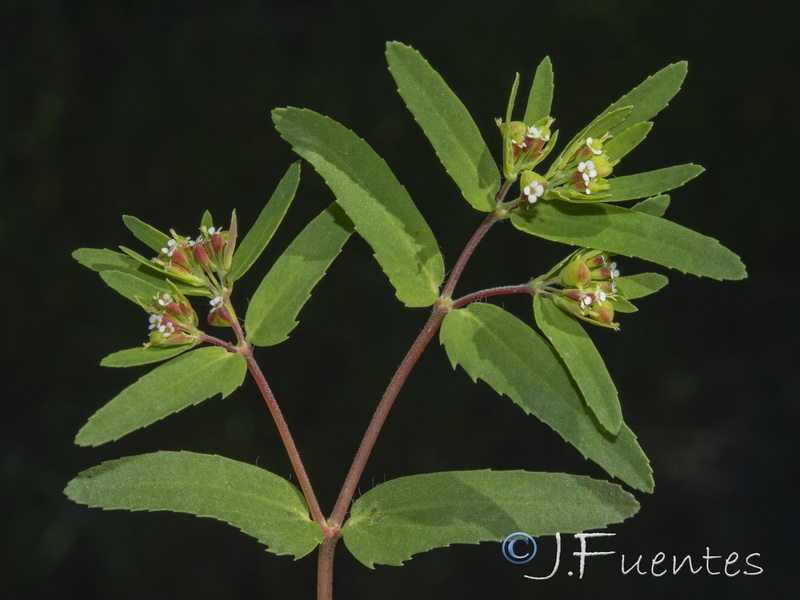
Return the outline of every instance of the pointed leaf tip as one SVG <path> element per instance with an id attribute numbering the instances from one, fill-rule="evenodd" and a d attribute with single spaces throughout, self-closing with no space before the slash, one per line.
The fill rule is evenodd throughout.
<path id="1" fill-rule="evenodd" d="M 394 42 L 387 45 L 386 55 L 390 71 L 398 87 L 398 91 L 433 147 L 443 166 L 461 191 L 465 199 L 477 210 L 489 212 L 495 209 L 495 197 L 500 187 L 500 172 L 473 119 L 463 104 L 442 78 L 419 52 L 411 47 Z"/>

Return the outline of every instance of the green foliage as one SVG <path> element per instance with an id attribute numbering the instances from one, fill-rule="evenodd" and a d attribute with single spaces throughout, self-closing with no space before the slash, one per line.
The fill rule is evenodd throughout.
<path id="1" fill-rule="evenodd" d="M 149 297 L 167 288 L 165 275 L 133 258 L 122 253 L 106 249 L 82 248 L 73 252 L 73 258 L 83 265 L 99 273 L 102 279 L 113 289 L 131 301 L 136 303 L 136 296 Z M 178 287 L 185 295 L 196 295 L 205 293 L 195 288 L 178 283 Z"/>
<path id="2" fill-rule="evenodd" d="M 530 90 L 525 113 L 523 120 L 526 123 L 534 123 L 546 117 L 550 116 L 554 88 L 553 79 L 554 79 L 552 65 L 549 57 L 545 57 L 537 68 L 532 85 Z M 510 121 L 509 117 L 506 122 Z"/>
<path id="3" fill-rule="evenodd" d="M 197 349 L 177 357 L 151 371 L 119 394 L 94 414 L 76 436 L 75 442 L 82 446 L 97 446 L 120 438 L 129 433 L 220 393 L 224 398 L 242 384 L 246 369 L 245 359 L 241 356 L 216 347 Z"/>
<path id="4" fill-rule="evenodd" d="M 670 195 L 660 195 L 645 199 L 632 206 L 631 209 L 656 217 L 661 217 L 665 214 L 670 202 Z"/>
<path id="5" fill-rule="evenodd" d="M 250 230 L 240 243 L 233 257 L 230 271 L 227 276 L 229 281 L 235 281 L 247 272 L 264 250 L 282 221 L 295 195 L 299 183 L 300 173 L 300 165 L 299 161 L 291 166 L 279 183 L 275 191 Z"/>
<path id="6" fill-rule="evenodd" d="M 721 280 L 728 279 L 736 280 L 746 277 L 746 271 L 738 256 L 713 239 L 664 219 L 655 217 L 642 212 L 602 203 L 587 203 L 577 204 L 553 200 L 549 202 L 541 202 L 532 209 L 512 215 L 511 220 L 514 226 L 521 231 L 550 240 L 583 247 L 602 249 L 613 253 L 640 258 L 687 273 Z"/>
<path id="7" fill-rule="evenodd" d="M 507 396 L 524 410 L 548 425 L 589 459 L 600 465 L 612 476 L 617 477 L 635 489 L 650 492 L 653 488 L 652 472 L 647 459 L 630 430 L 623 423 L 617 436 L 611 435 L 598 424 L 554 349 L 527 325 L 504 310 L 493 305 L 475 303 L 466 308 L 451 311 L 443 322 L 440 337 L 453 367 L 460 365 L 473 380 L 482 379 L 497 392 Z"/>
<path id="8" fill-rule="evenodd" d="M 626 129 L 606 142 L 603 148 L 612 164 L 616 163 L 638 146 L 646 137 L 649 132 L 652 128 L 653 122 L 645 121 L 636 124 Z"/>
<path id="9" fill-rule="evenodd" d="M 119 351 L 113 353 L 105 357 L 101 362 L 101 366 L 112 367 L 127 367 L 144 365 L 162 361 L 176 356 L 192 348 L 192 345 L 186 344 L 185 345 L 163 346 L 142 346 Z"/>
<path id="10" fill-rule="evenodd" d="M 631 113 L 632 107 L 628 106 L 616 109 L 610 112 L 601 114 L 592 121 L 577 134 L 572 139 L 564 148 L 557 158 L 554 159 L 551 167 L 545 178 L 551 177 L 558 169 L 564 168 L 569 157 L 582 146 L 587 138 L 598 138 L 618 124 L 624 121 Z"/>
<path id="11" fill-rule="evenodd" d="M 691 164 L 685 164 L 634 175 L 617 177 L 612 180 L 610 196 L 604 198 L 604 202 L 617 202 L 654 196 L 681 186 L 703 172 L 704 168 Z"/>
<path id="12" fill-rule="evenodd" d="M 256 345 L 268 346 L 277 344 L 287 339 L 289 334 L 297 325 L 296 317 L 309 298 L 313 288 L 322 278 L 353 232 L 352 223 L 338 204 L 334 203 L 308 224 L 278 259 L 257 289 L 248 307 L 245 324 L 249 341 Z"/>
<path id="13" fill-rule="evenodd" d="M 149 278 L 141 277 L 137 274 L 113 270 L 99 272 L 101 279 L 110 287 L 132 302 L 136 302 L 137 297 L 151 298 L 166 288 L 163 279 L 159 285 L 157 280 L 151 281 Z"/>
<path id="14" fill-rule="evenodd" d="M 549 340 L 563 361 L 579 389 L 584 400 L 600 424 L 613 435 L 617 435 L 622 425 L 622 414 L 617 391 L 601 357 L 583 326 L 570 315 L 558 307 L 551 301 L 537 294 L 534 298 L 533 305 L 537 325 Z"/>
<path id="15" fill-rule="evenodd" d="M 626 119 L 610 129 L 610 133 L 614 135 L 636 124 L 651 119 L 667 106 L 671 100 L 679 91 L 687 73 L 687 63 L 683 61 L 666 66 L 653 75 L 648 77 L 638 86 L 609 106 L 602 114 L 607 114 L 621 107 L 631 106 L 633 109 Z"/>
<path id="16" fill-rule="evenodd" d="M 635 299 L 647 296 L 658 291 L 668 284 L 668 278 L 658 273 L 641 273 L 633 275 L 620 277 L 616 281 L 624 297 L 628 299 Z"/>
<path id="17" fill-rule="evenodd" d="M 485 541 L 501 541 L 511 533 L 521 531 L 537 536 L 590 530 L 620 522 L 636 513 L 639 507 L 635 499 L 617 485 L 584 477 L 564 474 L 482 470 L 445 472 L 408 476 L 386 482 L 368 491 L 355 502 L 343 533 L 345 545 L 359 561 L 371 568 L 376 564 L 400 565 L 414 554 L 457 543 L 474 544 Z"/>
<path id="18" fill-rule="evenodd" d="M 436 239 L 408 194 L 385 163 L 366 142 L 340 124 L 313 111 L 287 108 L 273 111 L 273 120 L 282 137 L 292 145 L 295 152 L 310 162 L 324 178 L 361 237 L 372 247 L 376 259 L 389 278 L 399 300 L 409 307 L 430 306 L 438 298 L 438 289 L 444 278 L 444 264 Z"/>
<path id="19" fill-rule="evenodd" d="M 138 239 L 151 249 L 157 252 L 162 248 L 166 246 L 169 236 L 159 231 L 150 225 L 145 223 L 136 217 L 127 215 L 123 215 L 122 219 L 125 225 L 131 232 Z"/>
<path id="20" fill-rule="evenodd" d="M 500 186 L 499 172 L 491 153 L 468 111 L 440 76 L 416 50 L 396 42 L 388 43 L 386 53 L 389 69 L 397 84 L 399 92 L 430 142 L 448 173 L 458 186 L 465 199 L 477 210 L 488 212 L 495 209 L 495 198 Z"/>
<path id="21" fill-rule="evenodd" d="M 266 470 L 219 456 L 181 452 L 157 452 L 109 461 L 82 472 L 67 485 L 64 493 L 75 502 L 108 510 L 123 509 L 134 511 L 172 511 L 221 520 L 255 538 L 272 552 L 279 555 L 292 555 L 299 558 L 311 552 L 322 540 L 320 529 L 309 517 L 306 503 L 296 487 L 284 479 Z"/>

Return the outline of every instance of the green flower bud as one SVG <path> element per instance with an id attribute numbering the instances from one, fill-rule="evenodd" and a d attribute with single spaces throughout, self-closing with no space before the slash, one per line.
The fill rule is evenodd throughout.
<path id="1" fill-rule="evenodd" d="M 597 156 L 592 159 L 597 175 L 597 177 L 603 179 L 608 177 L 612 172 L 613 168 L 606 154 L 602 154 Z"/>
<path id="2" fill-rule="evenodd" d="M 567 288 L 583 288 L 591 282 L 591 274 L 589 269 L 586 265 L 581 255 L 577 255 L 574 259 L 567 264 L 562 270 L 560 274 L 562 285 Z"/>
<path id="3" fill-rule="evenodd" d="M 225 273 L 229 272 L 231 267 L 232 259 L 236 245 L 238 232 L 238 224 L 235 209 L 232 214 L 230 227 L 223 252 L 223 265 Z"/>

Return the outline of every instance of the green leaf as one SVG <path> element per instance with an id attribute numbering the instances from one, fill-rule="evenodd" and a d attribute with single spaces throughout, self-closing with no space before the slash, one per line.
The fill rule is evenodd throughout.
<path id="1" fill-rule="evenodd" d="M 632 206 L 631 209 L 640 212 L 656 217 L 662 217 L 665 213 L 670 203 L 670 195 L 660 195 L 645 199 Z"/>
<path id="2" fill-rule="evenodd" d="M 444 262 L 435 237 L 403 186 L 399 183 L 387 165 L 366 142 L 337 122 L 312 111 L 288 108 L 272 111 L 273 120 L 282 137 L 292 145 L 295 152 L 310 162 L 324 178 L 359 233 L 373 249 L 376 259 L 394 286 L 398 299 L 408 306 L 429 306 L 436 301 L 444 275 Z"/>
<path id="3" fill-rule="evenodd" d="M 466 200 L 477 210 L 489 212 L 495 209 L 495 198 L 500 186 L 499 170 L 475 123 L 467 110 L 441 77 L 417 51 L 410 47 L 396 42 L 389 42 L 386 53 L 389 69 L 397 84 L 399 93 L 432 145 L 444 167 L 458 186 Z"/>
<path id="4" fill-rule="evenodd" d="M 620 296 L 611 299 L 610 301 L 612 304 L 614 311 L 618 313 L 631 313 L 638 312 L 638 308 L 626 299 Z"/>
<path id="5" fill-rule="evenodd" d="M 140 285 L 144 291 L 155 287 L 160 291 L 166 291 L 166 275 L 150 266 L 146 266 L 140 263 L 139 260 L 125 254 L 107 249 L 82 248 L 73 252 L 72 257 L 83 265 L 101 274 L 102 278 L 113 288 L 131 300 L 135 302 L 136 285 Z M 186 295 L 208 295 L 206 288 L 199 288 L 177 283 L 179 290 Z M 107 275 L 113 271 L 128 275 L 141 281 L 141 285 L 130 280 Z M 147 290 L 138 295 L 147 296 Z"/>
<path id="6" fill-rule="evenodd" d="M 136 366 L 158 362 L 174 357 L 192 348 L 192 344 L 185 344 L 181 345 L 161 346 L 141 346 L 115 352 L 105 357 L 101 362 L 101 366 L 110 367 L 127 367 Z"/>
<path id="7" fill-rule="evenodd" d="M 632 106 L 633 109 L 626 119 L 609 130 L 614 135 L 638 123 L 649 120 L 665 108 L 680 89 L 687 72 L 687 63 L 684 61 L 669 65 L 646 79 L 638 86 L 609 106 L 603 114 L 609 113 L 621 107 Z"/>
<path id="8" fill-rule="evenodd" d="M 600 354 L 581 324 L 573 317 L 557 306 L 549 299 L 544 299 L 539 295 L 535 295 L 533 304 L 536 323 L 552 344 L 566 366 L 577 385 L 585 401 L 601 425 L 612 434 L 617 435 L 623 423 L 621 409 L 616 388 Z"/>
<path id="9" fill-rule="evenodd" d="M 163 247 L 165 247 L 170 237 L 150 225 L 145 223 L 136 217 L 127 215 L 123 215 L 122 219 L 126 227 L 130 230 L 133 235 L 147 246 L 156 252 L 160 252 Z"/>
<path id="10" fill-rule="evenodd" d="M 119 394 L 94 414 L 76 436 L 75 443 L 81 446 L 96 446 L 116 440 L 133 431 L 151 424 L 167 416 L 218 394 L 224 398 L 242 384 L 247 367 L 243 357 L 218 347 L 208 347 L 194 350 L 171 360 L 149 372 Z"/>
<path id="11" fill-rule="evenodd" d="M 604 143 L 603 150 L 612 164 L 615 164 L 630 152 L 642 142 L 652 128 L 653 122 L 645 121 L 634 125 L 624 130 Z"/>
<path id="12" fill-rule="evenodd" d="M 546 117 L 550 116 L 553 93 L 553 71 L 551 62 L 549 57 L 545 57 L 537 68 L 529 95 L 525 114 L 522 122 L 528 124 L 532 124 Z"/>
<path id="13" fill-rule="evenodd" d="M 454 367 L 460 364 L 473 380 L 482 379 L 496 391 L 507 396 L 527 413 L 535 416 L 548 425 L 589 459 L 597 463 L 612 476 L 617 477 L 635 489 L 650 492 L 653 488 L 652 472 L 647 459 L 630 429 L 624 423 L 615 437 L 603 429 L 583 401 L 580 393 L 562 364 L 555 350 L 527 325 L 499 307 L 489 304 L 474 303 L 465 308 L 452 311 L 446 316 L 441 329 L 440 338 Z"/>
<path id="14" fill-rule="evenodd" d="M 415 554 L 457 543 L 472 544 L 487 541 L 500 542 L 513 533 L 522 531 L 535 536 L 580 532 L 618 523 L 635 514 L 639 507 L 634 497 L 616 484 L 568 474 L 481 470 L 432 473 L 399 478 L 381 484 L 368 491 L 353 504 L 350 515 L 342 530 L 345 545 L 357 559 L 371 569 L 375 564 L 400 565 Z"/>
<path id="15" fill-rule="evenodd" d="M 242 240 L 233 257 L 230 271 L 227 276 L 229 281 L 235 281 L 247 272 L 264 250 L 282 221 L 295 195 L 299 183 L 300 173 L 300 165 L 299 161 L 291 166 L 279 183 L 269 201 L 261 212 L 253 226 Z"/>
<path id="16" fill-rule="evenodd" d="M 609 180 L 611 188 L 610 195 L 603 199 L 603 202 L 616 202 L 653 196 L 681 186 L 704 171 L 699 165 L 685 164 L 628 176 L 616 177 Z"/>
<path id="17" fill-rule="evenodd" d="M 207 229 L 213 226 L 213 219 L 211 214 L 207 209 L 203 214 L 201 220 L 201 227 L 205 227 Z"/>
<path id="18" fill-rule="evenodd" d="M 212 518 L 230 524 L 268 547 L 269 551 L 279 555 L 292 555 L 299 558 L 311 552 L 322 540 L 321 530 L 309 517 L 307 506 L 298 489 L 283 478 L 258 467 L 219 456 L 181 452 L 157 452 L 109 461 L 82 472 L 68 483 L 64 493 L 74 502 L 108 510 L 155 511 L 168 511 L 192 514 L 199 517 Z"/>
<path id="19" fill-rule="evenodd" d="M 550 240 L 583 247 L 599 249 L 627 256 L 637 257 L 680 271 L 717 279 L 742 279 L 746 277 L 746 271 L 738 256 L 715 240 L 669 221 L 637 211 L 603 203 L 569 203 L 555 201 L 539 202 L 534 208 L 514 213 L 510 219 L 515 227 L 524 232 Z"/>
<path id="20" fill-rule="evenodd" d="M 325 274 L 327 270 L 353 232 L 352 223 L 338 204 L 334 203 L 306 226 L 274 264 L 257 289 L 249 305 L 245 322 L 248 340 L 255 345 L 270 346 L 284 341 L 298 324 L 296 317 L 309 298 L 312 290 Z"/>
<path id="21" fill-rule="evenodd" d="M 624 120 L 631 112 L 632 108 L 629 106 L 617 109 L 613 112 L 601 114 L 580 131 L 564 148 L 557 158 L 553 161 L 552 165 L 545 176 L 548 180 L 558 169 L 564 168 L 569 158 L 579 149 L 585 144 L 586 139 L 590 137 L 597 138 L 602 136 L 620 122 Z"/>
<path id="22" fill-rule="evenodd" d="M 635 299 L 647 296 L 658 291 L 667 285 L 669 280 L 663 275 L 656 273 L 649 272 L 620 277 L 616 279 L 619 291 L 623 294 L 626 299 Z"/>
<path id="23" fill-rule="evenodd" d="M 138 304 L 136 297 L 138 296 L 145 299 L 150 299 L 167 290 L 166 279 L 159 283 L 157 280 L 153 281 L 136 275 L 120 271 L 109 270 L 100 272 L 101 279 L 110 287 L 129 300 Z"/>
<path id="24" fill-rule="evenodd" d="M 519 73 L 515 73 L 515 78 L 509 98 L 509 101 L 507 107 L 505 122 L 510 123 L 512 119 L 513 111 L 517 93 L 520 79 Z"/>

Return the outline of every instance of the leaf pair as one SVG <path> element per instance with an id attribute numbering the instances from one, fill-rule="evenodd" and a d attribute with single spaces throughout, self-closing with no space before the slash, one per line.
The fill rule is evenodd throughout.
<path id="1" fill-rule="evenodd" d="M 639 509 L 636 500 L 617 485 L 578 476 L 517 471 L 499 472 L 486 470 L 436 473 L 404 477 L 380 484 L 356 500 L 341 533 L 347 547 L 359 561 L 370 567 L 379 564 L 400 565 L 414 554 L 456 543 L 499 541 L 517 530 L 537 535 L 583 531 L 607 526 L 632 516 Z M 179 452 L 159 452 L 109 461 L 79 474 L 64 491 L 72 501 L 106 509 L 116 509 L 181 512 L 215 519 L 231 524 L 268 547 L 271 552 L 301 558 L 322 542 L 321 529 L 309 518 L 306 503 L 296 487 L 281 477 L 257 467 L 218 456 Z"/>

